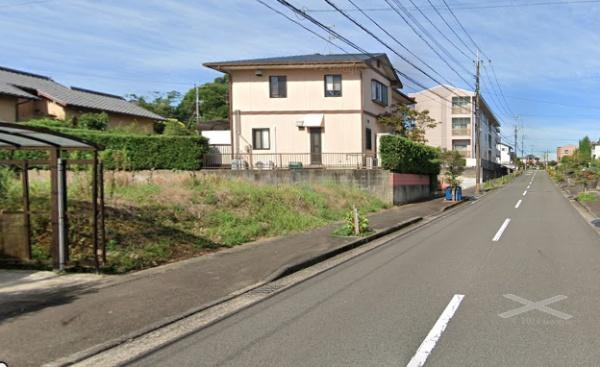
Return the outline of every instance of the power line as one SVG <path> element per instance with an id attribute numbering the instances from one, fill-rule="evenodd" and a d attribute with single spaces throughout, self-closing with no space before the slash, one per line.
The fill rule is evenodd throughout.
<path id="1" fill-rule="evenodd" d="M 505 8 L 521 8 L 530 7 L 553 6 L 574 5 L 595 4 L 600 3 L 600 0 L 575 0 L 573 1 L 544 1 L 532 3 L 524 3 L 516 4 L 512 3 L 492 5 L 488 4 L 480 5 L 462 4 L 464 5 L 455 5 L 453 9 L 460 10 L 496 9 Z M 364 8 L 362 9 L 368 12 L 387 12 L 391 10 L 386 7 L 374 7 L 370 8 Z M 306 12 L 315 13 L 333 12 L 331 9 L 306 9 Z M 431 7 L 438 10 L 448 10 L 442 8 L 436 7 L 432 5 Z M 412 11 L 417 11 L 413 7 L 408 9 Z M 350 9 L 345 9 L 343 10 L 354 11 Z"/>
<path id="2" fill-rule="evenodd" d="M 403 60 L 408 63 L 416 69 L 438 84 L 442 84 L 437 79 L 433 77 L 428 73 L 413 63 L 404 56 L 391 47 L 359 22 L 354 19 L 344 12 L 340 10 L 334 3 L 329 0 L 323 0 L 335 9 L 339 11 L 339 13 L 349 20 L 354 24 L 360 28 L 384 46 Z"/>
<path id="3" fill-rule="evenodd" d="M 470 48 L 459 34 L 455 31 L 454 27 L 452 27 L 446 19 L 441 13 L 437 7 L 435 7 L 431 0 L 427 0 L 430 5 L 446 25 L 456 37 L 465 47 L 468 51 L 472 53 L 472 55 L 476 55 L 475 54 Z"/>
<path id="4" fill-rule="evenodd" d="M 471 60 L 471 57 L 468 55 L 451 40 L 449 38 L 445 33 L 441 31 L 438 27 L 421 9 L 417 4 L 415 4 L 413 0 L 409 0 L 410 2 L 418 11 L 432 26 L 441 36 L 468 59 Z"/>
<path id="5" fill-rule="evenodd" d="M 458 71 L 439 53 L 436 48 L 432 46 L 430 42 L 417 30 L 415 28 L 402 13 L 399 12 L 390 2 L 390 0 L 385 0 L 386 2 L 395 12 L 411 29 L 438 57 L 456 74 L 464 81 L 469 88 L 472 88 L 470 82 L 466 81 L 462 75 Z"/>
<path id="6" fill-rule="evenodd" d="M 404 13 L 423 34 L 437 46 L 446 56 L 450 60 L 461 69 L 468 74 L 471 73 L 456 59 L 455 59 L 453 54 L 449 51 L 434 37 L 431 34 L 416 17 L 412 15 L 402 3 L 398 0 L 392 0 L 396 5 L 396 7 Z M 436 50 L 434 50 L 439 57 L 442 59 L 444 58 L 438 54 Z M 469 82 L 466 82 L 467 85 L 470 85 Z M 411 27 L 411 29 L 415 29 Z"/>
<path id="7" fill-rule="evenodd" d="M 442 0 L 442 1 L 459 26 L 465 34 L 475 47 L 478 50 L 485 56 L 488 58 L 490 66 L 493 72 L 495 79 L 496 85 L 502 97 L 501 99 L 504 103 L 504 105 L 509 114 L 513 116 L 515 115 L 510 108 L 507 102 L 501 87 L 498 80 L 494 67 L 489 56 L 484 53 L 461 22 L 448 4 L 446 0 Z"/>
<path id="8" fill-rule="evenodd" d="M 371 57 L 377 56 L 367 51 L 355 43 L 344 36 L 340 34 L 313 17 L 308 14 L 304 11 L 298 8 L 286 0 L 276 0 L 281 4 L 288 8 L 296 14 L 303 17 L 327 32 L 341 40 L 348 45 L 361 53 L 367 55 Z M 413 78 L 404 73 L 396 68 L 393 69 L 400 75 L 416 84 L 425 89 L 428 88 Z M 441 98 L 445 98 L 437 93 L 434 93 Z"/>
<path id="9" fill-rule="evenodd" d="M 453 84 L 446 79 L 436 70 L 423 60 L 416 54 L 407 47 L 388 31 L 384 28 L 370 16 L 359 7 L 351 0 L 347 0 L 359 11 L 376 26 L 393 40 L 399 45 L 407 52 L 417 59 L 419 61 L 424 64 L 427 68 L 437 75 L 447 83 Z"/>
<path id="10" fill-rule="evenodd" d="M 276 9 L 272 7 L 263 1 L 261 0 L 255 0 L 258 2 L 271 10 L 276 13 L 284 17 L 290 21 L 296 24 L 304 29 L 308 31 L 317 37 L 332 45 L 340 50 L 345 53 L 349 53 L 347 51 L 329 39 L 319 34 L 313 30 L 307 27 L 301 23 L 292 18 Z"/>

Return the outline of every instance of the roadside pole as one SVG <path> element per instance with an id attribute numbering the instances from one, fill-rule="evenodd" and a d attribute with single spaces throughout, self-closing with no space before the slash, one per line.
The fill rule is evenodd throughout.
<path id="1" fill-rule="evenodd" d="M 477 50 L 476 69 L 476 78 L 475 101 L 475 122 L 476 134 L 475 138 L 476 160 L 476 180 L 475 193 L 480 195 L 481 189 L 481 143 L 480 134 L 481 136 L 480 127 L 479 111 L 480 95 L 480 63 L 479 50 Z"/>

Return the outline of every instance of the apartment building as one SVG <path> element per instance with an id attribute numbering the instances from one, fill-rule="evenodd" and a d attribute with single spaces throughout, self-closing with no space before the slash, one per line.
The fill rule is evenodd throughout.
<path id="1" fill-rule="evenodd" d="M 206 63 L 205 66 L 229 75 L 230 88 L 229 99 L 233 156 L 246 161 L 250 164 L 258 160 L 263 164 L 285 167 L 299 162 L 305 166 L 360 166 L 366 163 L 365 157 L 371 158 L 371 163 L 375 162 L 378 149 L 378 137 L 391 131 L 389 127 L 377 123 L 377 116 L 389 110 L 390 106 L 395 103 L 413 104 L 413 100 L 401 92 L 402 83 L 386 54 L 333 54 L 329 55 L 313 54 L 307 55 Z"/>
<path id="2" fill-rule="evenodd" d="M 420 111 L 428 110 L 431 117 L 437 121 L 438 125 L 434 128 L 426 131 L 427 144 L 449 150 L 459 151 L 466 159 L 468 167 L 476 167 L 475 140 L 476 132 L 474 126 L 475 117 L 473 103 L 476 93 L 448 85 L 440 85 L 415 93 L 408 95 L 416 100 L 415 108 Z M 486 162 L 495 163 L 501 159 L 501 153 L 498 147 L 500 140 L 500 124 L 485 100 L 481 97 L 480 102 L 481 111 L 480 115 L 481 129 L 481 156 L 485 166 Z"/>

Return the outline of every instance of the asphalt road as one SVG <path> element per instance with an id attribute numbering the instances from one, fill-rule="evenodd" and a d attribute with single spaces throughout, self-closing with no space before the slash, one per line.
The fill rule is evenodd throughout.
<path id="1" fill-rule="evenodd" d="M 600 366 L 600 241 L 598 236 L 562 195 L 544 172 L 530 172 L 501 189 L 451 215 L 307 281 L 207 328 L 156 351 L 133 364 L 141 366 L 405 366 L 409 364 L 435 366 Z"/>

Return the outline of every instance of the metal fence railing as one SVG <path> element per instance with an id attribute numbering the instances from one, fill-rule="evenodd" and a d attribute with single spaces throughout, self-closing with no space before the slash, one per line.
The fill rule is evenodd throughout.
<path id="1" fill-rule="evenodd" d="M 274 169 L 326 168 L 369 169 L 377 168 L 377 163 L 375 158 L 372 154 L 358 153 L 321 153 L 317 154 L 311 153 L 238 153 L 234 154 L 222 152 L 217 149 L 213 149 L 205 154 L 203 167 L 215 169 L 220 168 L 243 169 L 261 169 L 265 170 Z"/>

